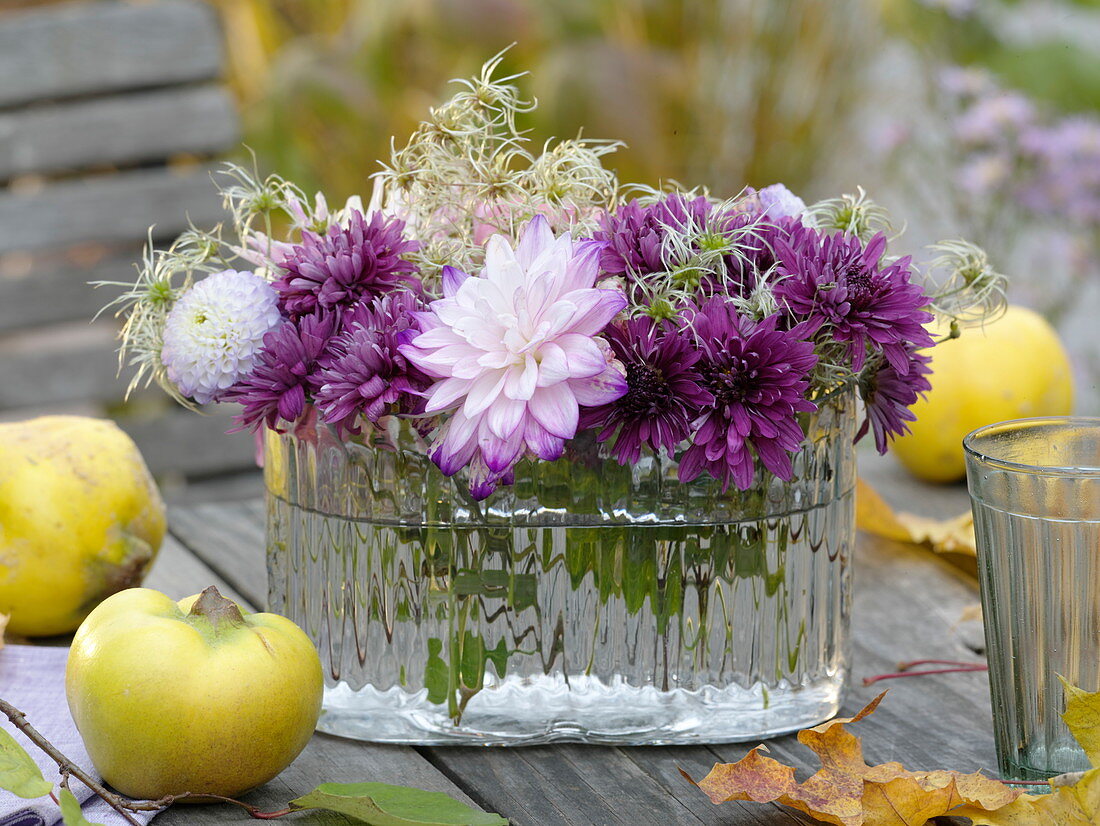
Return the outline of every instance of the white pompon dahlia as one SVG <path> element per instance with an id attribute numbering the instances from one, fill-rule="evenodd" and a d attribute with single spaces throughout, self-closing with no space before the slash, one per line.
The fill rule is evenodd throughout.
<path id="1" fill-rule="evenodd" d="M 181 393 L 201 404 L 209 403 L 250 372 L 263 343 L 263 336 L 280 322 L 281 316 L 277 306 L 277 293 L 267 281 L 251 272 L 226 270 L 208 276 L 194 285 L 176 301 L 166 320 L 161 357 L 169 379 Z"/>
<path id="2" fill-rule="evenodd" d="M 476 499 L 488 496 L 528 451 L 546 461 L 561 457 L 565 441 L 576 434 L 580 407 L 609 403 L 626 393 L 625 371 L 599 333 L 626 305 L 626 299 L 619 291 L 595 288 L 600 246 L 590 243 L 575 244 L 568 234 L 555 238 L 545 218 L 538 216 L 527 225 L 515 250 L 499 235 L 488 240 L 484 271 L 475 278 L 448 266 L 443 273 L 443 298 L 430 303 L 430 312 L 420 316 L 422 333 L 400 351 L 423 372 L 439 380 L 427 390 L 426 413 L 449 413 L 432 452 L 432 458 L 447 476 L 469 465 L 471 493 Z"/>

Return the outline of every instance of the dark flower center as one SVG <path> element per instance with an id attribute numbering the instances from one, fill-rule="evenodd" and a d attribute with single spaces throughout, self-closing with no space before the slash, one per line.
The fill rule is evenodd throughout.
<path id="1" fill-rule="evenodd" d="M 672 401 L 673 395 L 666 378 L 661 370 L 654 366 L 644 362 L 631 362 L 626 365 L 628 390 L 625 396 L 620 399 L 618 404 L 623 413 L 630 415 L 648 414 L 656 408 L 667 407 Z"/>
<path id="2" fill-rule="evenodd" d="M 731 359 L 722 364 L 709 364 L 701 370 L 705 383 L 715 398 L 717 405 L 726 405 L 731 403 L 744 401 L 755 384 L 756 371 L 748 368 L 747 362 L 743 359 Z"/>
<path id="3" fill-rule="evenodd" d="M 873 297 L 873 287 L 871 273 L 868 269 L 855 265 L 850 265 L 845 274 L 849 300 L 855 303 L 864 303 Z"/>

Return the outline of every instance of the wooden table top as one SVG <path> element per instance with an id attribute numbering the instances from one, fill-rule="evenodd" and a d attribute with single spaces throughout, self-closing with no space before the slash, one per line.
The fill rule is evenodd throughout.
<path id="1" fill-rule="evenodd" d="M 380 781 L 443 791 L 470 804 L 503 814 L 517 826 L 719 824 L 778 824 L 813 823 L 808 817 L 774 804 L 730 803 L 716 806 L 680 776 L 680 768 L 699 779 L 717 762 L 738 761 L 754 743 L 691 747 L 605 747 L 566 745 L 514 748 L 376 746 L 317 733 L 298 760 L 279 777 L 247 796 L 250 803 L 274 809 L 322 782 Z M 843 709 L 849 717 L 885 688 L 890 692 L 875 714 L 856 726 L 869 762 L 899 761 L 911 769 L 946 768 L 997 775 L 986 674 L 973 672 L 886 681 L 865 688 L 863 677 L 896 670 L 897 662 L 930 657 L 982 662 L 981 623 L 963 620 L 965 610 L 979 601 L 975 581 L 925 550 L 860 535 L 856 554 L 853 612 L 853 676 Z M 214 583 L 226 594 L 258 609 L 266 600 L 262 501 L 191 506 L 169 510 L 171 533 L 146 584 L 179 599 Z M 178 807 L 155 820 L 160 825 L 242 822 L 248 815 L 229 806 Z M 790 736 L 767 742 L 772 757 L 801 768 L 805 777 L 817 768 L 812 754 Z M 966 505 L 965 491 L 940 492 L 941 510 Z M 295 822 L 344 823 L 342 815 L 315 813 L 295 817 Z"/>

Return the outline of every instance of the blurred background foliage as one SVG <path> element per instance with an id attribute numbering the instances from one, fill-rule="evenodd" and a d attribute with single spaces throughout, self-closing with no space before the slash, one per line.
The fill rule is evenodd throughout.
<path id="1" fill-rule="evenodd" d="M 624 139 L 629 145 L 610 161 L 622 180 L 652 184 L 670 178 L 733 195 L 746 183 L 762 185 L 781 179 L 796 187 L 808 186 L 847 138 L 845 125 L 861 90 L 855 82 L 871 56 L 863 46 L 878 22 L 866 0 L 738 0 L 729 3 L 692 0 L 426 0 L 211 0 L 225 17 L 234 82 L 242 102 L 247 141 L 266 165 L 301 183 L 307 191 L 321 188 L 339 198 L 369 189 L 363 179 L 387 153 L 391 134 L 402 141 L 432 104 L 443 99 L 449 78 L 472 75 L 487 57 L 515 42 L 502 67 L 509 72 L 529 71 L 521 86 L 540 103 L 528 124 L 533 142 L 577 135 Z"/>

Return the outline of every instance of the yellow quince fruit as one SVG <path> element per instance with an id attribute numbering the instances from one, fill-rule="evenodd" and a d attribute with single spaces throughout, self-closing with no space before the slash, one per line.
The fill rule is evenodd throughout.
<path id="1" fill-rule="evenodd" d="M 77 416 L 48 416 L 0 425 L 0 613 L 10 614 L 9 632 L 24 636 L 58 635 L 74 631 L 93 608 L 111 594 L 139 584 L 152 564 L 166 531 L 165 509 L 161 496 L 134 442 L 111 421 Z"/>

